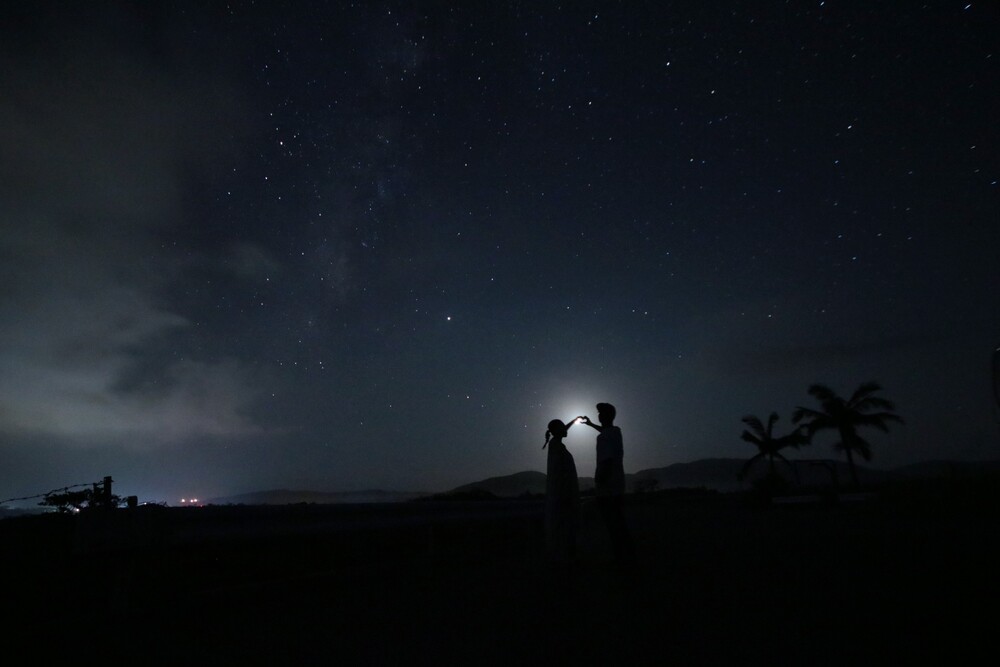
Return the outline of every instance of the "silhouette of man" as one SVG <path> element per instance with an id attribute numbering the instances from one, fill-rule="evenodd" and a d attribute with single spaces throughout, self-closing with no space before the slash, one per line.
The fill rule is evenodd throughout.
<path id="1" fill-rule="evenodd" d="M 623 512 L 623 498 L 625 491 L 625 476 L 623 464 L 623 440 L 620 428 L 614 425 L 616 410 L 614 406 L 608 403 L 597 403 L 597 407 L 599 424 L 594 424 L 587 416 L 582 421 L 598 431 L 596 450 L 595 492 L 599 509 L 609 533 L 616 561 L 620 565 L 631 564 L 634 559 L 634 546 Z"/>

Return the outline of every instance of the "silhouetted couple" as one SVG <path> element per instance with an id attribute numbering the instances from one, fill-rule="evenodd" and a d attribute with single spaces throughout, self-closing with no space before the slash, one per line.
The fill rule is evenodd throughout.
<path id="1" fill-rule="evenodd" d="M 586 416 L 577 417 L 567 424 L 557 419 L 549 422 L 544 449 L 548 447 L 545 516 L 546 538 L 546 551 L 550 560 L 557 563 L 570 563 L 575 560 L 580 511 L 579 485 L 574 459 L 562 441 L 574 423 L 581 422 L 597 430 L 596 470 L 594 480 L 597 504 L 611 540 L 616 561 L 620 565 L 630 565 L 634 559 L 634 546 L 625 520 L 622 506 L 625 489 L 625 477 L 623 463 L 623 442 L 620 428 L 614 425 L 616 411 L 613 405 L 600 402 L 597 406 L 599 423 L 595 424 Z"/>

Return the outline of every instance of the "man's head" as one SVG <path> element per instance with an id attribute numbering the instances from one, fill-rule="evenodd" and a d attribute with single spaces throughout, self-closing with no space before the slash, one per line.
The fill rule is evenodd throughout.
<path id="1" fill-rule="evenodd" d="M 596 406 L 598 413 L 599 422 L 603 425 L 609 425 L 613 424 L 616 414 L 616 409 L 611 403 L 598 403 Z"/>

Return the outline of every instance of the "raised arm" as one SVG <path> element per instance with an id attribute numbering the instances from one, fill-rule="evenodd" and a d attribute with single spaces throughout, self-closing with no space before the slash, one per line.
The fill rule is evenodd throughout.
<path id="1" fill-rule="evenodd" d="M 582 423 L 587 425 L 591 427 L 600 432 L 603 430 L 601 425 L 593 423 L 587 416 L 583 416 L 578 418 Z"/>

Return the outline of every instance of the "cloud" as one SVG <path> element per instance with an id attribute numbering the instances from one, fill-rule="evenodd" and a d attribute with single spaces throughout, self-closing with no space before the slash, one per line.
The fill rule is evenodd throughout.
<path id="1" fill-rule="evenodd" d="M 158 443 L 200 435 L 246 436 L 262 432 L 246 415 L 257 393 L 255 374 L 234 359 L 211 363 L 185 359 L 158 364 L 154 369 L 141 369 L 142 380 L 126 382 L 147 358 L 154 341 L 190 326 L 182 316 L 152 307 L 147 295 L 130 288 L 108 285 L 104 289 L 77 297 L 65 294 L 48 295 L 0 326 L 0 363 L 5 371 L 0 378 L 0 430 L 49 434 L 72 440 L 89 441 L 98 438 L 130 439 L 143 444 Z"/>
<path id="2" fill-rule="evenodd" d="M 163 296 L 186 268 L 184 259 L 164 250 L 163 235 L 184 222 L 189 185 L 216 168 L 227 147 L 220 139 L 241 126 L 235 94 L 216 71 L 195 72 L 178 59 L 150 65 L 148 53 L 115 41 L 113 30 L 128 28 L 129 16 L 112 16 L 87 32 L 56 23 L 43 25 L 36 48 L 14 55 L 4 54 L 5 92 L 0 104 L 0 264 L 0 431 L 51 435 L 70 441 L 87 441 L 97 437 L 123 438 L 137 442 L 160 442 L 203 435 L 247 436 L 261 431 L 248 416 L 261 382 L 251 368 L 234 359 L 204 361 L 190 350 L 190 318 L 170 307 Z M 238 253 L 241 270 L 258 270 L 268 262 L 264 254 Z"/>

